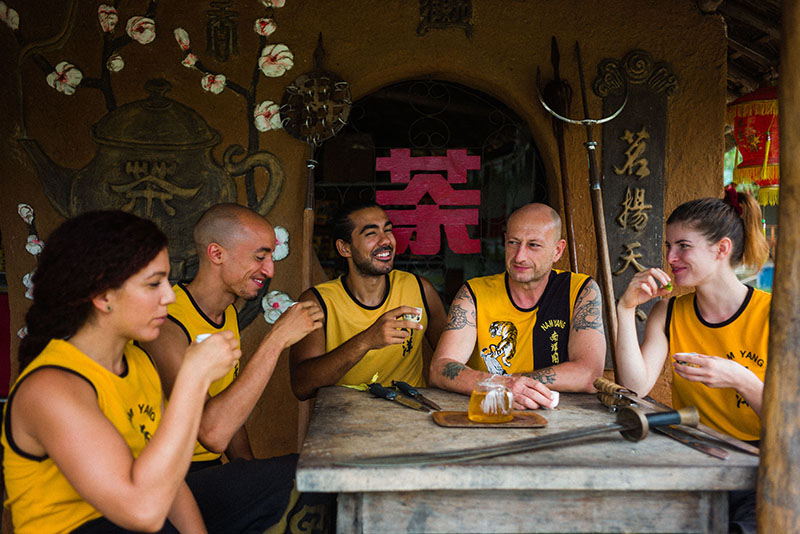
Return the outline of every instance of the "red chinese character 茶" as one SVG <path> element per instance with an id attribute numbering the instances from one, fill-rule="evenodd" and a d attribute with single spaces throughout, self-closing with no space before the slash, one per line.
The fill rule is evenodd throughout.
<path id="1" fill-rule="evenodd" d="M 398 253 L 403 253 L 410 244 L 412 254 L 431 255 L 438 253 L 441 247 L 440 227 L 444 229 L 450 249 L 456 254 L 480 253 L 480 239 L 470 239 L 466 226 L 478 224 L 479 220 L 480 190 L 456 190 L 451 185 L 457 183 L 466 183 L 467 170 L 480 170 L 480 156 L 468 156 L 465 149 L 447 151 L 447 156 L 410 157 L 410 149 L 391 149 L 389 157 L 376 157 L 376 171 L 390 171 L 391 183 L 408 183 L 404 190 L 377 191 L 376 196 L 377 203 L 384 206 L 411 206 L 415 209 L 385 210 L 393 224 Z M 435 204 L 418 204 L 426 194 L 433 200 Z M 440 171 L 436 173 L 418 173 L 411 177 L 411 171 Z M 474 208 L 454 209 L 449 206 L 477 206 Z M 416 233 L 415 240 L 410 239 Z"/>

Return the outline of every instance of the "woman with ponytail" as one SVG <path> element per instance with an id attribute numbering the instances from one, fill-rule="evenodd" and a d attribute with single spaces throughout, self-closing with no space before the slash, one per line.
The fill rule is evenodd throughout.
<path id="1" fill-rule="evenodd" d="M 133 531 L 162 532 L 205 532 L 202 518 L 184 479 L 191 459 L 206 393 L 211 382 L 224 375 L 241 355 L 233 335 L 218 334 L 188 347 L 167 409 L 163 407 L 160 380 L 149 356 L 131 341 L 155 340 L 167 315 L 167 307 L 175 298 L 168 279 L 169 265 L 165 235 L 152 223 L 122 211 L 88 212 L 65 222 L 48 238 L 34 277 L 33 303 L 26 316 L 28 334 L 22 341 L 19 352 L 20 375 L 13 387 L 4 412 L 2 442 L 5 449 L 3 464 L 8 506 L 16 534 L 57 532 L 118 533 Z"/>
<path id="2" fill-rule="evenodd" d="M 760 207 L 751 195 L 738 192 L 730 185 L 723 198 L 703 198 L 682 204 L 672 212 L 666 223 L 666 257 L 676 285 L 695 288 L 691 293 L 660 300 L 652 309 L 647 320 L 643 344 L 638 343 L 635 321 L 635 307 L 657 297 L 668 297 L 672 289 L 670 277 L 660 268 L 652 268 L 636 274 L 618 302 L 617 371 L 620 384 L 644 396 L 650 391 L 660 375 L 666 358 L 671 357 L 673 406 L 677 409 L 691 405 L 697 407 L 702 423 L 739 439 L 757 443 L 761 433 L 760 414 L 767 357 L 771 295 L 743 284 L 733 270 L 742 263 L 756 270 L 766 261 L 769 250 L 762 232 Z M 743 497 L 749 503 L 738 502 L 743 496 L 734 491 L 731 504 L 731 532 L 755 532 L 755 491 Z"/>

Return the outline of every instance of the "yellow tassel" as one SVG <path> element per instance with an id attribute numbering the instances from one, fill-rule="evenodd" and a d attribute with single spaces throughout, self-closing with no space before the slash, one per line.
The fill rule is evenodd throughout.
<path id="1" fill-rule="evenodd" d="M 742 167 L 741 166 L 734 168 L 732 177 L 734 183 L 759 183 L 766 186 L 778 183 L 780 178 L 780 166 L 777 164 L 768 164 L 765 173 L 762 165 Z"/>
<path id="2" fill-rule="evenodd" d="M 766 180 L 766 173 L 767 165 L 769 157 L 771 141 L 771 136 L 769 130 L 766 133 L 766 137 L 767 137 L 765 150 L 764 163 L 763 161 L 761 176 L 762 180 Z"/>
<path id="3" fill-rule="evenodd" d="M 763 206 L 772 205 L 777 205 L 779 196 L 779 186 L 769 186 L 767 187 L 761 187 L 758 192 L 758 203 Z"/>

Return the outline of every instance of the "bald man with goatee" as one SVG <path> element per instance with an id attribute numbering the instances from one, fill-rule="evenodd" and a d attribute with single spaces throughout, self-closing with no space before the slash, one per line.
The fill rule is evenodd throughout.
<path id="1" fill-rule="evenodd" d="M 554 406 L 556 399 L 553 391 L 591 392 L 593 379 L 602 375 L 606 348 L 601 311 L 601 296 L 597 283 L 587 275 L 552 269 L 561 256 L 567 243 L 561 238 L 561 219 L 553 209 L 543 204 L 533 203 L 519 208 L 508 218 L 505 234 L 505 273 L 475 278 L 466 282 L 454 297 L 444 331 L 441 336 L 431 363 L 430 378 L 431 385 L 469 395 L 477 382 L 492 375 L 500 375 L 513 393 L 515 410 Z"/>
<path id="2" fill-rule="evenodd" d="M 294 506 L 298 494 L 292 490 L 297 455 L 255 460 L 244 424 L 258 401 L 271 377 L 281 353 L 309 333 L 322 327 L 323 310 L 314 302 L 303 302 L 290 307 L 263 338 L 255 351 L 241 368 L 238 364 L 229 374 L 211 385 L 204 408 L 191 469 L 187 479 L 210 532 L 261 532 L 279 521 L 287 507 Z M 228 203 L 210 207 L 200 218 L 194 227 L 193 236 L 198 256 L 198 272 L 192 282 L 175 284 L 176 302 L 168 307 L 168 318 L 155 341 L 144 344 L 145 349 L 155 361 L 166 395 L 170 395 L 186 346 L 196 341 L 198 335 L 228 330 L 241 339 L 234 300 L 254 300 L 275 271 L 272 256 L 277 241 L 272 225 L 260 215 L 241 205 Z M 221 457 L 224 452 L 228 462 L 223 464 Z"/>

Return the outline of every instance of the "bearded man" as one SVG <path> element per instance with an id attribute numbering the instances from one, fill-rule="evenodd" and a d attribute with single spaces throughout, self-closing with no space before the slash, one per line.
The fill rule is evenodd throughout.
<path id="1" fill-rule="evenodd" d="M 422 337 L 426 338 L 431 347 L 435 348 L 446 319 L 441 299 L 432 284 L 418 275 L 393 269 L 396 245 L 391 222 L 382 208 L 373 202 L 343 205 L 333 220 L 333 234 L 338 254 L 347 261 L 348 270 L 345 275 L 313 287 L 300 296 L 299 302 L 319 303 L 324 313 L 324 327 L 311 333 L 291 347 L 291 379 L 294 393 L 301 401 L 313 397 L 320 387 L 332 385 L 357 385 L 376 381 L 390 385 L 392 380 L 404 381 L 416 387 L 425 386 L 427 366 L 423 362 Z"/>

